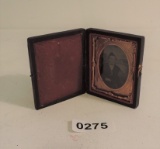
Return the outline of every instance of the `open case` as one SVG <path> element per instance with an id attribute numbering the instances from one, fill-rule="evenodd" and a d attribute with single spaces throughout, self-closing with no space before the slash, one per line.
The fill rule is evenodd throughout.
<path id="1" fill-rule="evenodd" d="M 56 33 L 33 37 L 28 38 L 28 46 L 30 62 L 31 74 L 34 96 L 35 108 L 38 109 L 57 103 L 87 92 L 88 93 L 105 99 L 113 101 L 132 108 L 136 108 L 139 102 L 141 74 L 144 42 L 144 37 L 140 36 L 109 31 L 96 29 L 77 29 Z"/>

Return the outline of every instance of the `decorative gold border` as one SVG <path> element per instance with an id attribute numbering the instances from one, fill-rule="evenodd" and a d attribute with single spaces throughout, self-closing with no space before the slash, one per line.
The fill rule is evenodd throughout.
<path id="1" fill-rule="evenodd" d="M 118 100 L 122 100 L 126 102 L 132 103 L 133 101 L 134 81 L 136 62 L 137 42 L 129 40 L 126 40 L 114 37 L 105 36 L 101 36 L 94 34 L 92 34 L 90 40 L 91 38 L 92 45 L 91 64 L 91 75 L 91 90 L 95 91 L 96 92 L 101 93 L 105 95 L 108 95 L 113 98 Z M 127 58 L 129 67 L 128 75 L 127 79 L 125 83 L 122 87 L 117 89 L 113 89 L 107 86 L 103 81 L 100 74 L 99 69 L 99 64 L 100 56 L 105 47 L 109 45 L 115 45 L 121 48 L 125 54 Z"/>

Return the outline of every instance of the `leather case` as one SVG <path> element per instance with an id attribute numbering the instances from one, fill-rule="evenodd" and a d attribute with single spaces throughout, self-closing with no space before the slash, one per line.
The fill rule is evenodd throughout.
<path id="1" fill-rule="evenodd" d="M 39 109 L 60 102 L 79 95 L 85 93 L 91 94 L 108 100 L 113 101 L 132 108 L 136 108 L 139 102 L 141 74 L 144 46 L 144 37 L 142 36 L 97 29 L 92 28 L 88 29 L 77 29 L 50 34 L 27 38 L 31 73 L 31 77 L 32 81 L 35 105 L 35 109 Z"/>

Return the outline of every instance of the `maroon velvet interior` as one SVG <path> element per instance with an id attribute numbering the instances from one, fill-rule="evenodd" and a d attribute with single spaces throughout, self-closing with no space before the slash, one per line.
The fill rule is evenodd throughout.
<path id="1" fill-rule="evenodd" d="M 82 88 L 82 72 L 83 62 L 82 39 L 81 34 L 76 34 L 78 35 L 73 35 L 65 37 L 50 40 L 36 43 L 34 44 L 36 68 L 38 86 L 39 98 L 40 104 L 41 106 L 49 104 L 56 100 L 57 100 L 75 93 L 81 90 Z"/>

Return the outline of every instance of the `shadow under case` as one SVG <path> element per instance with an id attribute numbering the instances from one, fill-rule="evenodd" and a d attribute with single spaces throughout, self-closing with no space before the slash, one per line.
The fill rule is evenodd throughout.
<path id="1" fill-rule="evenodd" d="M 32 37 L 28 38 L 28 47 L 30 63 L 31 73 L 35 105 L 35 109 L 39 109 L 57 103 L 87 92 L 88 93 L 108 100 L 113 101 L 132 108 L 137 108 L 139 101 L 140 89 L 141 73 L 143 56 L 144 46 L 144 37 L 142 36 L 97 29 L 89 28 L 91 29 L 77 29 L 56 33 Z"/>

